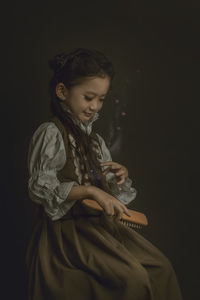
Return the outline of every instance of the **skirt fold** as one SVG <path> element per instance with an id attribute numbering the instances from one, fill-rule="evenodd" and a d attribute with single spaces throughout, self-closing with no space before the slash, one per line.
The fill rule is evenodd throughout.
<path id="1" fill-rule="evenodd" d="M 103 300 L 121 299 L 124 300 L 182 300 L 180 291 L 174 271 L 168 259 L 153 245 L 134 230 L 128 228 L 122 224 L 103 214 L 97 216 L 70 218 L 66 218 L 56 221 L 52 221 L 44 214 L 39 218 L 31 239 L 28 246 L 26 260 L 28 275 L 28 300 L 35 300 Z"/>

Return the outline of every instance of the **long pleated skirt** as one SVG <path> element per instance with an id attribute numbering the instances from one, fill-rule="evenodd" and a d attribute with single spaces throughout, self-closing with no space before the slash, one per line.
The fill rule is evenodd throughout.
<path id="1" fill-rule="evenodd" d="M 53 221 L 44 213 L 40 213 L 29 243 L 27 249 L 26 261 L 27 269 L 27 286 L 28 300 L 115 300 L 119 299 L 124 300 L 182 300 L 181 294 L 175 273 L 168 259 L 154 246 L 137 232 L 111 217 L 107 216 L 103 213 L 92 213 L 86 209 L 79 208 L 78 214 L 74 214 L 72 209 L 64 218 L 57 221 Z"/>

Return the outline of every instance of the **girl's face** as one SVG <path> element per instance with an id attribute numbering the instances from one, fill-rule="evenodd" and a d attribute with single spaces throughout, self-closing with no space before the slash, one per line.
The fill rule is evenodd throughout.
<path id="1" fill-rule="evenodd" d="M 84 123 L 88 122 L 94 115 L 97 112 L 101 109 L 103 105 L 104 99 L 108 91 L 110 84 L 110 80 L 108 76 L 103 77 L 105 78 L 97 77 L 87 78 L 83 83 L 74 86 L 69 89 L 67 89 L 63 83 L 59 83 L 56 88 L 56 92 L 58 97 L 68 105 L 72 112 L 75 116 L 77 118 Z M 59 96 L 59 84 L 63 92 L 63 97 Z"/>

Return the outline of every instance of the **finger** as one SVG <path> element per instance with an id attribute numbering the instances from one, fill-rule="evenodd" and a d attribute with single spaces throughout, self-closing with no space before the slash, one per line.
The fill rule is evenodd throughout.
<path id="1" fill-rule="evenodd" d="M 105 175 L 110 172 L 111 168 L 109 167 L 103 171 L 103 175 Z"/>
<path id="2" fill-rule="evenodd" d="M 109 166 L 113 168 L 114 169 L 115 169 L 119 168 L 119 170 L 122 166 L 119 164 L 115 162 L 111 162 L 113 161 L 109 162 L 101 162 L 100 165 L 103 166 Z"/>
<path id="3" fill-rule="evenodd" d="M 105 214 L 109 216 L 114 216 L 114 212 L 113 214 L 110 209 L 105 209 Z"/>
<path id="4" fill-rule="evenodd" d="M 119 165 L 112 165 L 111 168 L 113 170 L 121 170 L 121 166 Z"/>
<path id="5" fill-rule="evenodd" d="M 113 172 L 115 174 L 117 173 L 115 172 L 119 170 L 119 168 L 114 168 L 111 166 L 107 168 L 103 171 L 103 173 L 101 174 L 105 175 L 110 172 Z M 123 171 L 122 174 L 124 173 Z"/>
<path id="6" fill-rule="evenodd" d="M 114 216 L 114 211 L 109 208 L 107 208 L 106 210 L 105 208 L 105 213 L 109 216 Z"/>
<path id="7" fill-rule="evenodd" d="M 119 168 L 114 168 L 110 167 L 109 169 L 109 173 L 110 172 L 116 175 L 116 172 L 120 171 L 119 170 Z"/>
<path id="8" fill-rule="evenodd" d="M 118 184 L 116 185 L 121 186 L 125 181 L 126 180 L 122 179 L 116 183 Z"/>
<path id="9" fill-rule="evenodd" d="M 107 215 L 112 216 L 115 214 L 113 206 L 113 205 L 111 202 L 109 203 L 105 206 L 105 211 Z"/>
<path id="10" fill-rule="evenodd" d="M 125 214 L 130 217 L 131 217 L 131 215 L 126 207 L 125 206 L 124 213 Z"/>
<path id="11" fill-rule="evenodd" d="M 109 166 L 115 164 L 115 162 L 111 161 L 107 161 L 99 163 L 102 165 L 108 165 Z"/>
<path id="12" fill-rule="evenodd" d="M 122 213 L 119 213 L 115 215 L 115 219 L 118 221 L 120 221 L 122 218 Z"/>
<path id="13" fill-rule="evenodd" d="M 121 202 L 120 202 L 122 213 L 123 215 L 123 213 L 130 217 L 131 217 L 131 215 L 127 207 Z"/>
<path id="14" fill-rule="evenodd" d="M 124 174 L 127 178 L 128 174 L 128 172 L 126 168 L 122 167 L 116 174 L 117 176 L 119 174 L 120 175 Z"/>
<path id="15" fill-rule="evenodd" d="M 122 169 L 122 170 L 116 172 L 115 174 L 116 176 L 120 176 L 125 175 L 125 170 Z"/>
<path id="16" fill-rule="evenodd" d="M 117 207 L 116 209 L 115 207 L 115 217 L 118 221 L 119 220 L 122 218 L 123 212 L 123 208 L 121 208 Z"/>
<path id="17" fill-rule="evenodd" d="M 120 177 L 119 180 L 117 183 L 119 185 L 123 184 L 125 181 L 125 177 L 123 175 L 120 180 Z"/>

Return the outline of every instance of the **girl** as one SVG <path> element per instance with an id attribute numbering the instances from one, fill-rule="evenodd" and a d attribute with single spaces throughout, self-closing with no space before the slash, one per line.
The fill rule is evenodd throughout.
<path id="1" fill-rule="evenodd" d="M 69 299 L 80 300 L 109 300 L 113 299 L 132 300 L 178 300 L 182 299 L 174 270 L 166 257 L 148 241 L 135 231 L 122 224 L 120 220 L 123 213 L 129 215 L 126 205 L 130 203 L 136 196 L 136 191 L 133 187 L 126 167 L 112 161 L 110 153 L 102 137 L 92 130 L 92 124 L 98 117 L 98 113 L 102 107 L 110 88 L 114 73 L 112 65 L 104 55 L 98 51 L 78 48 L 70 53 L 61 53 L 49 62 L 54 72 L 50 87 L 52 117 L 37 128 L 30 142 L 28 157 L 29 178 L 28 187 L 30 197 L 40 208 L 36 225 L 28 246 L 26 260 L 28 271 L 28 300 L 65 300 Z M 103 209 L 103 213 L 85 207 L 81 202 L 85 198 L 95 199 Z"/>

